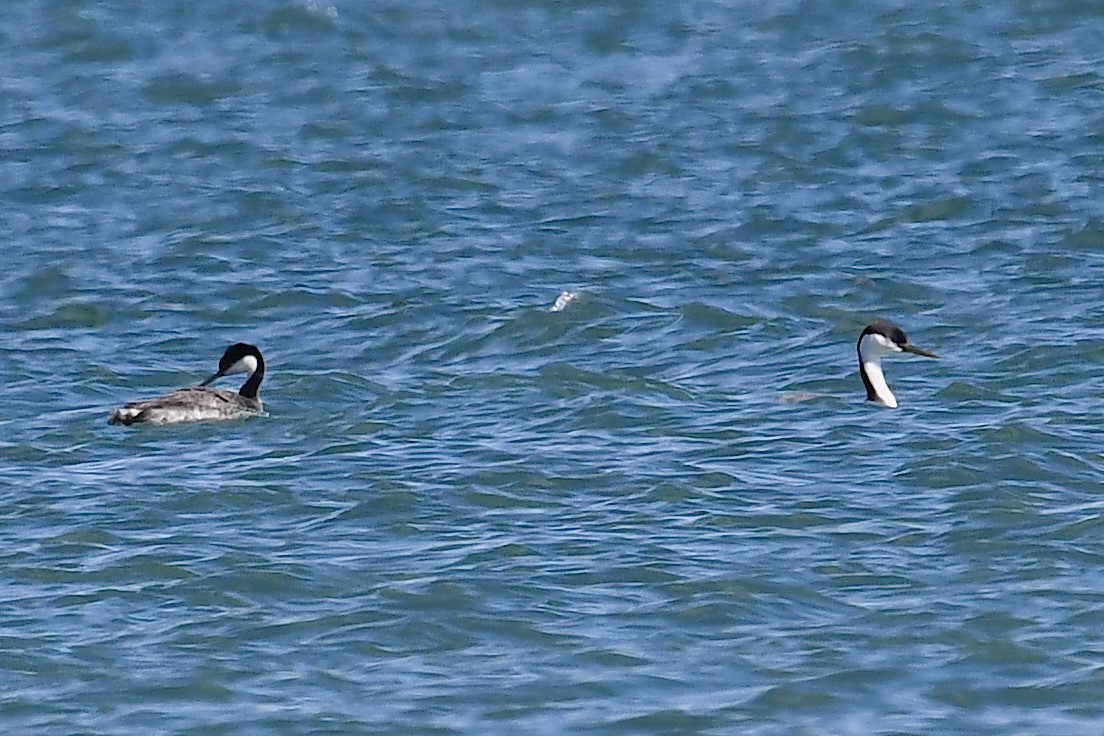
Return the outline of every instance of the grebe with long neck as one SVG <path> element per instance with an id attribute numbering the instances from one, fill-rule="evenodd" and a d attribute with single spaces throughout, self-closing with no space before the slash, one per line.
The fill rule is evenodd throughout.
<path id="1" fill-rule="evenodd" d="M 911 344 L 902 329 L 895 324 L 883 321 L 876 321 L 863 329 L 857 344 L 860 374 L 867 391 L 867 400 L 874 401 L 889 408 L 896 408 L 898 404 L 896 398 L 888 386 L 880 363 L 884 356 L 906 352 L 932 358 L 939 358 L 936 354 Z"/>
<path id="2" fill-rule="evenodd" d="M 257 346 L 241 343 L 237 343 L 227 348 L 219 363 L 218 371 L 198 386 L 181 388 L 154 399 L 132 402 L 113 411 L 108 418 L 108 423 L 128 425 L 139 423 L 162 425 L 199 421 L 226 420 L 260 413 L 264 409 L 259 397 L 259 388 L 265 374 L 265 363 Z M 248 372 L 249 377 L 237 393 L 207 386 L 219 377 Z"/>

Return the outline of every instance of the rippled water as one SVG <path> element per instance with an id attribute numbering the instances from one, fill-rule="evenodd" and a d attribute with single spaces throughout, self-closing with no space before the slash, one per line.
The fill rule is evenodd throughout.
<path id="1" fill-rule="evenodd" d="M 1098 3 L 352 2 L 145 3 L 14 0 L 0 22 L 0 205 L 6 256 L 0 279 L 4 389 L 0 394 L 0 725 L 5 733 L 184 734 L 450 733 L 763 734 L 888 733 L 1097 734 L 1104 723 L 1102 365 L 1104 360 L 1103 9 Z M 103 422 L 113 406 L 201 380 L 231 341 L 256 342 L 266 353 L 265 418 L 227 424 L 125 429 Z M 891 319 L 943 360 L 901 359 L 886 364 L 902 408 L 890 412 L 864 401 L 853 349 L 859 330 L 876 316 Z"/>

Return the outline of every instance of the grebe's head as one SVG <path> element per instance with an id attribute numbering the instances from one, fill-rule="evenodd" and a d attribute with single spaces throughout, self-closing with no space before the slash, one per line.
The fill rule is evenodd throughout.
<path id="1" fill-rule="evenodd" d="M 235 343 L 227 349 L 220 360 L 218 371 L 200 385 L 205 386 L 223 376 L 241 373 L 253 374 L 263 367 L 264 363 L 259 349 L 253 345 L 242 343 Z"/>
<path id="2" fill-rule="evenodd" d="M 909 343 L 906 335 L 900 327 L 892 323 L 884 321 L 877 321 L 865 327 L 860 336 L 857 346 L 860 362 L 874 362 L 886 355 L 907 352 L 931 358 L 939 358 L 934 353 Z"/>

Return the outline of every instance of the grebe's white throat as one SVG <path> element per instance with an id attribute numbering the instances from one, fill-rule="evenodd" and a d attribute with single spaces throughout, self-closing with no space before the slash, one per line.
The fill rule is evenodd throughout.
<path id="1" fill-rule="evenodd" d="M 227 420 L 260 413 L 263 409 L 259 396 L 259 388 L 265 373 L 264 359 L 257 347 L 248 344 L 238 343 L 228 347 L 220 361 L 218 371 L 198 386 L 182 388 L 154 399 L 132 402 L 112 412 L 108 419 L 108 423 L 128 425 L 139 423 L 160 425 L 209 420 Z M 237 393 L 207 386 L 221 376 L 248 372 L 249 377 Z"/>
<path id="2" fill-rule="evenodd" d="M 857 345 L 860 373 L 867 391 L 867 398 L 889 408 L 896 408 L 898 404 L 896 398 L 888 386 L 880 363 L 884 356 L 906 352 L 932 358 L 939 358 L 936 354 L 909 343 L 905 334 L 897 325 L 882 321 L 877 321 L 867 326 L 860 335 Z"/>

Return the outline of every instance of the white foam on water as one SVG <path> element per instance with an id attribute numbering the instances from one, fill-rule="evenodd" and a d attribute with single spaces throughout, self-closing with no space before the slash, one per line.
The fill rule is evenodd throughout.
<path id="1" fill-rule="evenodd" d="M 578 297 L 578 293 L 564 290 L 557 298 L 548 311 L 555 312 L 562 311 L 573 301 Z"/>

